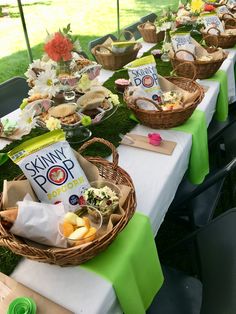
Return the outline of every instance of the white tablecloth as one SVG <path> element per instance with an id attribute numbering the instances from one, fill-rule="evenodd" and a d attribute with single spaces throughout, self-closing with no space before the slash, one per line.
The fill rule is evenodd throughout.
<path id="1" fill-rule="evenodd" d="M 137 197 L 137 211 L 141 212 L 150 217 L 151 222 L 154 235 L 156 234 L 164 218 L 166 212 L 175 194 L 175 192 L 188 166 L 189 155 L 191 148 L 191 135 L 186 133 L 170 130 L 157 130 L 164 139 L 176 141 L 177 145 L 172 156 L 163 155 L 155 153 L 121 145 L 118 150 L 120 156 L 119 165 L 127 171 L 131 176 L 135 186 Z M 103 314 L 108 313 L 114 314 L 118 313 L 122 313 L 113 288 L 110 283 L 93 273 L 87 271 L 80 266 L 63 268 L 53 265 L 45 264 L 23 259 L 16 268 L 12 274 L 13 278 L 65 307 L 75 313 Z M 203 100 L 198 108 L 205 112 L 207 121 L 209 123 L 214 113 L 216 101 L 219 90 L 219 83 L 211 81 L 202 81 L 201 83 L 209 87 Z M 144 126 L 138 125 L 131 132 L 146 135 L 153 130 Z M 107 79 L 113 72 L 110 71 L 102 71 L 101 80 Z M 233 63 L 233 59 L 224 65 L 227 69 L 229 77 L 230 75 L 230 69 Z M 231 88 L 232 96 L 235 96 L 235 89 Z M 0 140 L 0 147 L 4 146 L 4 141 Z M 11 116 L 17 116 L 17 112 L 13 112 Z"/>

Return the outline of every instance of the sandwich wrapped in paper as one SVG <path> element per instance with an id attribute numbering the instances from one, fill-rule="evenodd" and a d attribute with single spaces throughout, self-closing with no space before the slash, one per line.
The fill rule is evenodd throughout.
<path id="1" fill-rule="evenodd" d="M 2 225 L 12 233 L 14 234 L 39 243 L 51 246 L 66 248 L 67 244 L 66 240 L 62 237 L 60 235 L 58 231 L 58 225 L 61 218 L 65 213 L 65 209 L 62 203 L 55 205 L 36 202 L 32 201 L 31 197 L 28 194 L 23 201 L 17 202 L 17 207 L 0 212 L 0 216 Z"/>
<path id="2" fill-rule="evenodd" d="M 55 204 L 62 202 L 72 209 L 78 207 L 82 194 L 90 185 L 81 167 L 68 143 L 62 130 L 56 130 L 29 140 L 23 143 L 8 153 L 9 157 L 20 167 L 32 186 L 34 191 L 41 202 Z"/>

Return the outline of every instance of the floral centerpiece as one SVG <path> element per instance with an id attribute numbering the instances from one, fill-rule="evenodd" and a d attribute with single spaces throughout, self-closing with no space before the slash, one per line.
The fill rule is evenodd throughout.
<path id="1" fill-rule="evenodd" d="M 51 35 L 48 34 L 44 48 L 45 54 L 41 60 L 35 60 L 29 67 L 26 73 L 27 81 L 32 88 L 29 93 L 29 95 L 40 95 L 45 98 L 52 98 L 62 91 L 66 91 L 75 89 L 78 82 L 84 73 L 87 75 L 85 70 L 82 72 L 81 70 L 91 65 L 95 66 L 93 62 L 85 58 L 81 54 L 81 49 L 79 41 L 77 37 L 72 37 L 71 32 L 70 25 L 66 25 L 68 26 Z M 100 68 L 96 63 L 96 69 Z M 95 77 L 89 77 L 92 81 Z M 100 73 L 97 71 L 96 76 Z"/>

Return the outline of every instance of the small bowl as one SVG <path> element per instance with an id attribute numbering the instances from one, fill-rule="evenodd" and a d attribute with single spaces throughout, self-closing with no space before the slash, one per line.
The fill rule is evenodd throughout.
<path id="1" fill-rule="evenodd" d="M 123 78 L 115 80 L 115 86 L 117 91 L 121 93 L 124 93 L 125 89 L 129 87 L 130 83 L 130 81 L 126 79 L 121 79 Z"/>
<path id="2" fill-rule="evenodd" d="M 116 185 L 109 181 L 103 180 L 96 180 L 98 181 L 94 181 L 90 182 L 91 187 L 96 188 L 102 188 L 106 186 L 110 188 L 111 190 L 115 192 L 118 197 L 118 199 L 120 199 L 122 195 L 121 191 Z M 111 215 L 112 214 L 116 211 L 119 206 L 119 200 L 118 203 L 113 205 L 114 206 L 107 207 L 109 208 L 105 211 L 100 211 L 99 206 L 97 206 L 93 204 L 87 203 L 90 206 L 92 206 L 96 208 L 101 214 L 103 218 L 103 223 L 107 223 Z"/>
<path id="3" fill-rule="evenodd" d="M 75 212 L 76 215 L 81 218 L 87 217 L 88 218 L 90 223 L 90 227 L 96 228 L 96 233 L 92 235 L 88 236 L 84 235 L 82 238 L 78 239 L 71 239 L 70 236 L 66 237 L 63 233 L 62 224 L 64 220 L 64 215 L 61 219 L 59 223 L 58 230 L 60 235 L 65 239 L 66 239 L 69 247 L 81 245 L 89 243 L 93 241 L 98 238 L 99 231 L 103 223 L 103 218 L 101 214 L 95 207 L 88 205 L 82 205 L 80 209 Z M 74 229 L 74 230 L 79 229 L 79 227 Z"/>

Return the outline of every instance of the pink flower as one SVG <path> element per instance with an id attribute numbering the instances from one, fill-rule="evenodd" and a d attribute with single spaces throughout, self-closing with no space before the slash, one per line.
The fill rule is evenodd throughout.
<path id="1" fill-rule="evenodd" d="M 72 52 L 73 46 L 73 45 L 69 39 L 61 34 L 60 32 L 56 32 L 52 40 L 45 44 L 44 49 L 45 51 L 51 59 L 57 62 L 63 60 L 63 61 L 67 61 L 71 59 L 72 57 L 71 50 Z"/>
<path id="2" fill-rule="evenodd" d="M 148 134 L 149 144 L 156 146 L 159 146 L 161 143 L 162 139 L 160 135 L 161 134 L 155 133 L 150 133 Z"/>

